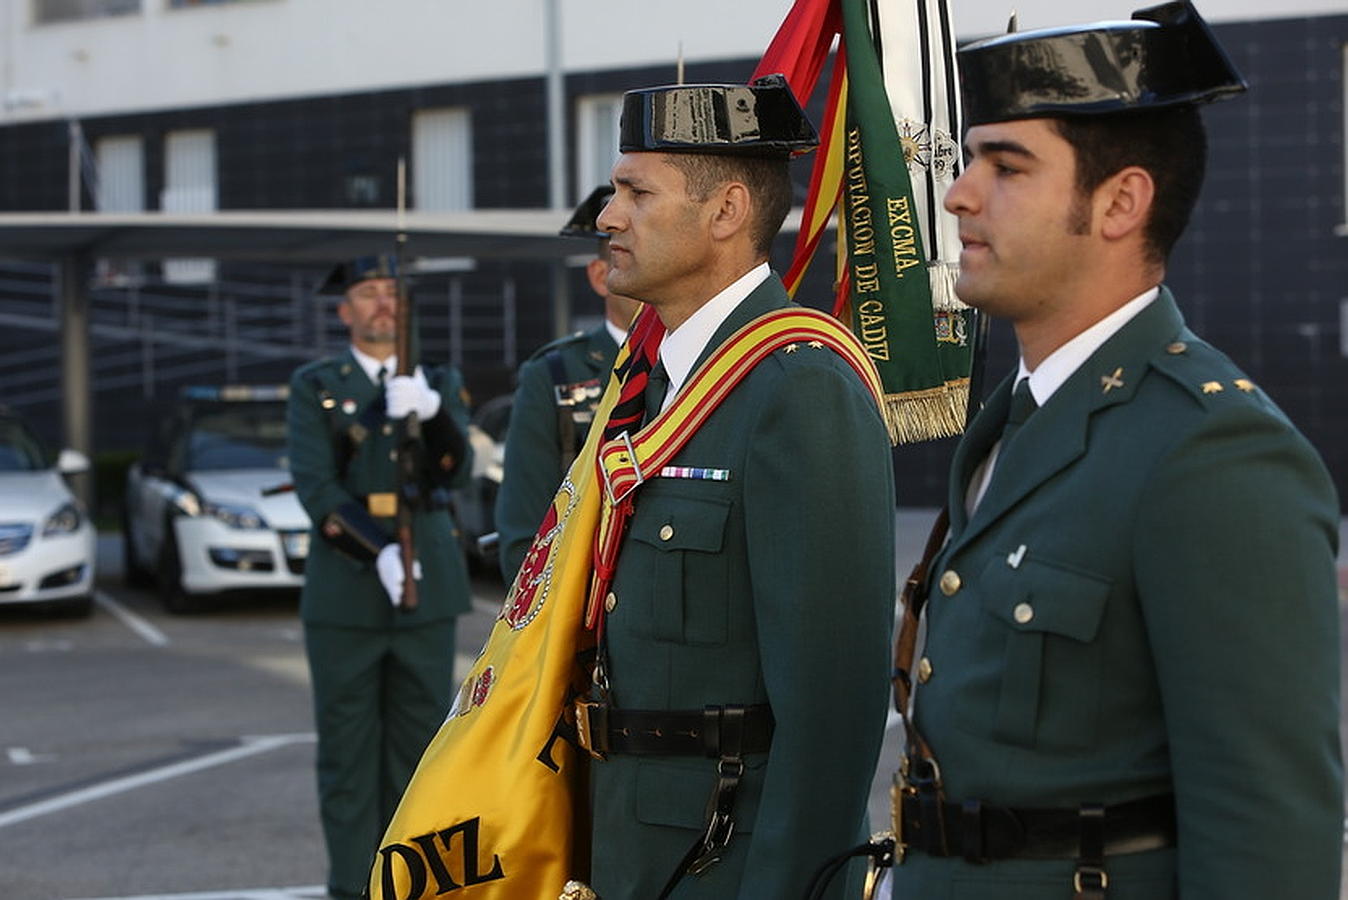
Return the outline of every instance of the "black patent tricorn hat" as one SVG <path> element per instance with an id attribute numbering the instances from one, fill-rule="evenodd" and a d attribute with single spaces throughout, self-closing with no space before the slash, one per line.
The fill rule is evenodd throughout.
<path id="1" fill-rule="evenodd" d="M 966 126 L 1026 118 L 1108 114 L 1207 102 L 1228 98 L 1246 90 L 1247 85 L 1192 4 L 1182 0 L 1135 11 L 1131 21 L 1106 22 L 1009 34 L 976 42 L 958 52 Z"/>
<path id="2" fill-rule="evenodd" d="M 366 280 L 381 278 L 397 278 L 397 263 L 393 254 L 378 254 L 359 257 L 339 264 L 334 267 L 317 290 L 319 294 L 330 294 L 341 295 L 354 285 Z"/>
<path id="3" fill-rule="evenodd" d="M 576 208 L 568 222 L 559 232 L 560 236 L 583 238 L 606 238 L 610 235 L 598 228 L 597 219 L 615 189 L 610 185 L 602 185 L 593 190 Z"/>
<path id="4" fill-rule="evenodd" d="M 818 134 L 805 115 L 782 75 L 767 75 L 747 85 L 727 84 L 668 85 L 627 92 L 624 97 L 619 140 L 621 152 L 654 151 L 780 157 L 806 152 L 818 146 Z"/>

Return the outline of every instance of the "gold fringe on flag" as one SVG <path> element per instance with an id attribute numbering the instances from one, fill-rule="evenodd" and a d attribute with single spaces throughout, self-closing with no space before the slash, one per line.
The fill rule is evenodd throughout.
<path id="1" fill-rule="evenodd" d="M 926 390 L 885 395 L 884 413 L 891 444 L 912 443 L 959 435 L 963 432 L 970 383 L 968 378 L 960 378 Z"/>

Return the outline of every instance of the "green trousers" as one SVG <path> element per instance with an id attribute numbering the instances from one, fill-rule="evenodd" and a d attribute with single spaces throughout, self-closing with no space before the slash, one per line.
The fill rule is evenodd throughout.
<path id="1" fill-rule="evenodd" d="M 305 640 L 312 682 L 317 736 L 317 782 L 322 824 L 329 858 L 328 890 L 335 897 L 359 897 L 367 884 L 373 856 L 423 750 L 445 718 L 455 690 L 453 681 L 455 620 L 450 618 L 406 629 L 371 629 L 305 624 Z"/>

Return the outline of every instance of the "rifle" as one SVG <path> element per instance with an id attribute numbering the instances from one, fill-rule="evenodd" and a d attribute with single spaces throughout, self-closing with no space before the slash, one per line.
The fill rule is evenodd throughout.
<path id="1" fill-rule="evenodd" d="M 414 576 L 416 555 L 413 527 L 414 509 L 419 499 L 419 460 L 421 445 L 421 424 L 415 411 L 410 411 L 400 426 L 397 454 L 397 486 L 396 533 L 401 552 L 404 576 L 402 601 L 399 608 L 404 612 L 412 612 L 418 606 L 418 594 Z M 415 370 L 413 331 L 413 310 L 405 276 L 405 250 L 407 239 L 405 223 L 406 197 L 405 158 L 399 157 L 397 172 L 397 229 L 395 245 L 395 277 L 397 292 L 395 353 L 397 357 L 396 375 L 411 375 Z"/>

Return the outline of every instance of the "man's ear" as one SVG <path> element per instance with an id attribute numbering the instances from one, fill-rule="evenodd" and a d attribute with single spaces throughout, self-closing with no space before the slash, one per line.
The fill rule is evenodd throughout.
<path id="1" fill-rule="evenodd" d="M 338 303 L 337 312 L 340 319 L 344 324 L 349 326 L 351 323 L 351 308 L 348 300 L 344 298 Z"/>
<path id="2" fill-rule="evenodd" d="M 1096 191 L 1096 203 L 1102 236 L 1108 240 L 1119 240 L 1144 231 L 1149 221 L 1155 197 L 1155 184 L 1149 172 L 1138 166 L 1128 166 L 1111 176 Z"/>
<path id="3" fill-rule="evenodd" d="M 717 202 L 712 211 L 711 228 L 712 236 L 719 240 L 727 240 L 739 232 L 748 229 L 752 211 L 752 198 L 746 186 L 739 181 L 731 181 L 721 186 L 716 193 Z"/>

